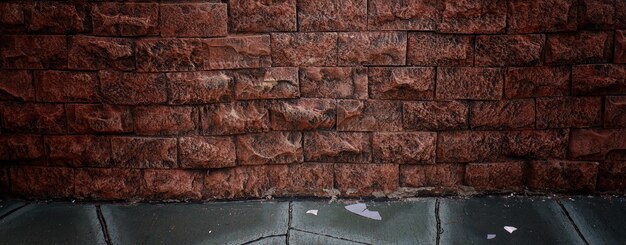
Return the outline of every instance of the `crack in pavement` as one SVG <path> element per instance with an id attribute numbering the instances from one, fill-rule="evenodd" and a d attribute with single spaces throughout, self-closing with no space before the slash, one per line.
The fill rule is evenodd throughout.
<path id="1" fill-rule="evenodd" d="M 443 234 L 443 230 L 441 228 L 441 222 L 439 214 L 440 208 L 440 199 L 437 198 L 435 204 L 435 208 L 436 226 L 436 231 L 437 229 L 436 236 L 436 245 L 438 245 L 440 244 L 441 234 Z"/>
<path id="2" fill-rule="evenodd" d="M 112 243 L 110 237 L 110 236 L 106 222 L 101 210 L 101 206 L 100 205 L 96 205 L 96 211 L 98 219 L 100 223 L 101 227 L 104 237 L 105 241 L 107 245 L 112 245 Z"/>
<path id="3" fill-rule="evenodd" d="M 250 244 L 266 239 L 275 237 L 279 237 L 286 236 L 286 234 L 280 234 L 278 235 L 273 235 L 263 236 L 253 240 L 246 242 L 245 242 L 240 245 Z"/>
<path id="4" fill-rule="evenodd" d="M 589 243 L 580 230 L 578 226 L 571 217 L 568 211 L 562 203 L 558 200 L 556 200 L 556 203 L 559 205 L 566 216 L 575 229 L 577 233 L 586 245 L 589 245 Z"/>
<path id="5" fill-rule="evenodd" d="M 7 212 L 3 215 L 0 216 L 0 220 L 1 220 L 7 217 L 17 211 L 29 205 L 28 203 L 27 203 L 23 205 L 15 208 Z"/>
<path id="6" fill-rule="evenodd" d="M 321 236 L 328 237 L 341 240 L 357 243 L 361 244 L 372 245 L 371 243 L 367 243 L 359 241 L 356 241 L 340 237 L 337 237 L 325 234 L 322 234 L 314 232 L 303 230 L 296 228 L 289 228 L 298 231 L 307 233 Z"/>
<path id="7" fill-rule="evenodd" d="M 289 245 L 289 242 L 290 232 L 289 232 L 292 227 L 291 228 L 292 220 L 292 203 L 290 200 L 288 210 L 288 224 L 286 236 L 286 245 Z"/>

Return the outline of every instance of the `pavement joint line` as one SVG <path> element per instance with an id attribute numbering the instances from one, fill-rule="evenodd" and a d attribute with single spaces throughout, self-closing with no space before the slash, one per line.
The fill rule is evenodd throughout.
<path id="1" fill-rule="evenodd" d="M 26 203 L 25 204 L 15 208 L 11 210 L 4 214 L 5 215 L 0 216 L 0 220 L 5 219 L 3 218 L 7 217 L 20 209 L 21 209 L 29 205 L 30 204 Z"/>
<path id="2" fill-rule="evenodd" d="M 293 202 L 291 201 L 289 201 L 288 208 L 288 225 L 286 233 L 286 245 L 289 245 L 290 230 L 292 227 L 292 210 Z"/>
<path id="3" fill-rule="evenodd" d="M 269 238 L 275 237 L 279 237 L 286 236 L 286 234 L 280 234 L 276 235 L 273 235 L 263 236 L 247 242 L 242 243 L 241 245 L 251 244 L 255 242 L 256 242 Z"/>
<path id="4" fill-rule="evenodd" d="M 112 240 L 111 242 L 110 236 L 106 222 L 101 210 L 101 206 L 100 205 L 96 205 L 96 210 L 98 219 L 101 226 L 102 231 L 104 236 L 105 241 L 107 245 L 112 245 Z"/>
<path id="5" fill-rule="evenodd" d="M 441 222 L 439 213 L 440 209 L 440 200 L 438 197 L 435 202 L 435 212 L 436 224 L 436 228 L 437 232 L 436 233 L 436 244 L 439 245 L 440 243 L 441 235 L 443 232 L 441 226 Z"/>
<path id="6" fill-rule="evenodd" d="M 556 203 L 559 205 L 566 216 L 575 229 L 580 238 L 583 240 L 586 245 L 589 245 L 589 243 L 580 230 L 578 226 L 571 217 L 568 211 L 565 207 L 561 202 L 560 200 L 556 200 Z"/>
<path id="7" fill-rule="evenodd" d="M 318 233 L 304 230 L 296 228 L 290 228 L 297 231 L 303 232 L 320 236 L 328 237 L 341 240 L 357 243 L 361 244 L 372 245 L 372 244 L 359 241 L 352 240 L 340 237 L 333 236 L 325 234 Z"/>

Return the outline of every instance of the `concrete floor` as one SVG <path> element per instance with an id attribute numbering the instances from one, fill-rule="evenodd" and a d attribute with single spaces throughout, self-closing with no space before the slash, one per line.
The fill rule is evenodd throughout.
<path id="1" fill-rule="evenodd" d="M 379 221 L 359 216 L 347 211 L 343 206 L 356 202 L 347 200 L 330 203 L 326 201 L 255 201 L 196 204 L 83 204 L 61 203 L 30 203 L 13 200 L 0 201 L 0 244 L 287 244 L 552 244 L 626 244 L 626 198 L 606 197 L 570 197 L 556 198 L 534 197 L 483 197 L 479 198 L 426 198 L 398 201 L 376 202 L 366 202 L 369 210 L 378 211 L 383 219 Z M 517 231 L 510 233 L 504 230 L 504 226 L 517 227 Z M 305 212 L 312 209 L 319 210 L 317 216 Z M 492 239 L 487 239 L 488 234 L 497 235 Z"/>

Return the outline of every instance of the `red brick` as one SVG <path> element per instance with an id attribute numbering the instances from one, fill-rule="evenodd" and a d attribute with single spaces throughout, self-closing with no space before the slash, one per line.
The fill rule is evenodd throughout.
<path id="1" fill-rule="evenodd" d="M 114 3 L 106 2 L 92 5 L 91 11 L 91 15 L 94 35 L 115 36 L 135 36 L 158 35 L 158 21 L 159 11 L 158 4 L 154 3 Z"/>
<path id="2" fill-rule="evenodd" d="M 18 3 L 0 3 L 0 24 L 3 24 L 2 28 L 6 27 L 4 25 L 20 25 L 24 24 L 24 9 L 22 4 Z"/>
<path id="3" fill-rule="evenodd" d="M 502 191 L 519 191 L 523 189 L 524 185 L 524 162 L 500 162 L 497 163 L 467 164 L 465 172 L 465 183 L 470 186 L 479 191 L 495 192 Z"/>
<path id="4" fill-rule="evenodd" d="M 269 132 L 271 133 L 255 134 L 250 134 L 237 136 L 237 157 L 239 164 L 244 165 L 280 164 L 298 163 L 303 161 L 302 136 L 301 132 Z"/>
<path id="5" fill-rule="evenodd" d="M 104 167 L 109 165 L 111 160 L 111 147 L 110 140 L 105 137 L 86 135 L 70 135 L 66 136 L 48 136 L 44 137 L 44 144 L 48 158 L 53 165 L 63 165 L 75 167 L 91 166 L 96 167 Z"/>
<path id="6" fill-rule="evenodd" d="M 576 127 L 585 127 L 600 126 L 601 124 L 602 102 L 600 97 L 555 97 L 551 98 L 537 98 L 536 105 L 537 128 L 553 128 Z"/>
<path id="7" fill-rule="evenodd" d="M 542 67 L 521 67 L 517 68 L 513 67 L 507 69 L 505 77 L 505 85 L 504 90 L 506 98 L 526 98 L 537 97 L 560 96 L 569 95 L 571 74 L 570 67 L 560 66 L 546 66 Z"/>
<path id="8" fill-rule="evenodd" d="M 66 109 L 68 124 L 68 132 L 71 133 L 88 134 L 111 133 L 128 133 L 133 131 L 132 115 L 130 109 L 123 107 L 110 105 L 90 104 L 67 104 Z"/>
<path id="9" fill-rule="evenodd" d="M 437 161 L 440 162 L 452 163 L 457 162 L 476 162 L 495 161 L 501 158 L 503 137 L 502 133 L 497 131 L 451 131 L 447 132 L 438 132 L 437 149 Z"/>
<path id="10" fill-rule="evenodd" d="M 329 196 L 329 194 L 325 191 L 333 189 L 333 164 L 315 163 L 304 163 L 306 164 L 288 165 L 276 165 L 268 167 L 269 176 L 272 186 L 275 190 L 274 194 L 280 196 Z"/>
<path id="11" fill-rule="evenodd" d="M 166 37 L 214 37 L 227 35 L 227 24 L 228 20 L 227 11 L 227 5 L 219 3 L 178 3 L 174 4 L 160 4 L 160 24 L 161 36 Z"/>
<path id="12" fill-rule="evenodd" d="M 2 67 L 6 69 L 63 69 L 67 67 L 67 57 L 68 53 L 66 37 L 61 35 L 39 35 L 37 36 L 4 36 L 0 37 L 0 56 L 2 59 Z"/>
<path id="13" fill-rule="evenodd" d="M 464 166 L 460 164 L 440 164 L 436 165 L 400 165 L 400 186 L 405 187 L 412 187 L 416 188 L 423 187 L 452 187 L 461 185 L 463 182 L 464 170 Z"/>
<path id="14" fill-rule="evenodd" d="M 430 67 L 384 67 L 379 68 L 368 68 L 370 97 L 374 99 L 395 99 L 418 100 L 430 100 L 434 99 L 435 76 L 435 69 Z"/>
<path id="15" fill-rule="evenodd" d="M 622 191 L 626 190 L 626 161 L 606 161 L 599 165 L 598 177 L 597 188 L 600 191 Z"/>
<path id="16" fill-rule="evenodd" d="M 616 23 L 615 24 L 616 27 L 622 29 L 626 28 L 626 0 L 615 0 L 615 17 L 614 19 Z"/>
<path id="17" fill-rule="evenodd" d="M 476 39 L 476 49 L 475 66 L 531 66 L 540 64 L 541 62 L 542 51 L 545 43 L 545 36 L 537 34 L 535 35 L 500 35 L 478 36 Z"/>
<path id="18" fill-rule="evenodd" d="M 626 128 L 626 96 L 607 96 L 605 101 L 604 122 L 604 128 Z"/>
<path id="19" fill-rule="evenodd" d="M 223 102 L 232 101 L 234 98 L 233 94 L 234 78 L 223 71 L 205 71 L 201 72 L 190 72 L 170 73 L 166 74 L 168 90 L 169 104 L 203 104 L 215 102 Z"/>
<path id="20" fill-rule="evenodd" d="M 86 31 L 86 14 L 85 7 L 82 3 L 64 2 L 55 2 L 41 1 L 43 2 L 38 2 L 26 4 L 24 10 L 25 18 L 27 21 L 29 30 L 34 32 L 53 33 L 70 33 Z"/>
<path id="21" fill-rule="evenodd" d="M 212 137 L 192 136 L 179 139 L 180 157 L 181 168 L 200 168 L 204 169 L 209 168 L 214 168 L 231 167 L 236 165 L 235 145 L 232 137 Z"/>
<path id="22" fill-rule="evenodd" d="M 229 3 L 230 24 L 233 31 L 238 32 L 262 32 L 285 31 L 296 31 L 296 0 L 267 1 L 259 0 L 231 0 Z"/>
<path id="23" fill-rule="evenodd" d="M 422 0 L 413 1 L 391 0 L 374 0 L 369 2 L 368 13 L 368 26 L 369 30 L 419 30 L 423 31 L 428 30 L 435 30 L 437 21 L 439 21 L 441 13 L 438 1 Z"/>
<path id="24" fill-rule="evenodd" d="M 70 168 L 48 167 L 12 166 L 10 170 L 11 189 L 12 193 L 25 197 L 32 198 L 36 197 L 43 198 L 57 198 L 70 197 L 74 195 L 74 169 Z"/>
<path id="25" fill-rule="evenodd" d="M 257 35 L 255 36 L 233 36 L 225 38 L 221 38 L 205 39 L 205 42 L 208 47 L 209 58 L 208 61 L 208 69 L 227 69 L 250 68 L 268 67 L 271 66 L 271 56 L 270 35 Z"/>
<path id="26" fill-rule="evenodd" d="M 204 179 L 202 173 L 197 171 L 175 170 L 164 170 L 146 169 L 142 177 L 144 185 L 142 187 L 141 196 L 152 199 L 163 200 L 189 200 L 187 199 L 197 200 L 201 198 L 204 186 L 203 181 Z"/>
<path id="27" fill-rule="evenodd" d="M 33 77 L 31 72 L 23 70 L 17 70 L 13 71 L 9 70 L 2 70 L 0 73 L 0 100 L 12 100 L 27 101 L 31 101 L 35 99 L 35 91 L 33 85 Z"/>
<path id="28" fill-rule="evenodd" d="M 337 131 L 400 131 L 402 128 L 402 106 L 401 102 L 382 100 L 340 100 L 337 104 Z"/>
<path id="29" fill-rule="evenodd" d="M 199 117 L 197 109 L 192 107 L 179 107 L 157 106 L 150 106 L 146 107 L 137 107 L 133 109 L 134 125 L 135 133 L 139 135 L 169 135 L 184 134 L 196 131 Z"/>
<path id="30" fill-rule="evenodd" d="M 622 64 L 626 63 L 626 30 L 616 30 L 615 33 L 615 41 L 614 62 L 616 63 L 622 63 Z"/>
<path id="31" fill-rule="evenodd" d="M 367 27 L 367 0 L 305 0 L 298 2 L 298 16 L 299 30 L 304 31 L 352 31 L 365 30 Z"/>
<path id="32" fill-rule="evenodd" d="M 206 194 L 205 192 L 204 198 L 211 199 L 228 199 L 245 197 L 246 198 L 262 197 L 269 195 L 270 183 L 267 166 L 240 166 L 240 167 L 220 169 L 207 173 L 204 180 Z"/>
<path id="33" fill-rule="evenodd" d="M 613 34 L 609 32 L 599 32 L 582 31 L 574 33 L 554 34 L 548 35 L 546 44 L 545 59 L 545 63 L 550 65 L 559 64 L 601 63 L 608 62 L 611 58 L 611 49 L 613 41 Z"/>
<path id="34" fill-rule="evenodd" d="M 209 67 L 210 55 L 208 45 L 200 39 L 187 38 L 183 39 L 163 38 L 159 39 L 155 38 L 150 38 L 146 39 L 141 39 L 136 42 L 136 60 L 137 70 L 141 72 L 174 71 L 189 71 L 202 70 Z"/>
<path id="35" fill-rule="evenodd" d="M 299 130 L 322 129 L 330 129 L 335 126 L 336 118 L 336 104 L 334 100 L 328 99 L 300 99 L 298 100 L 278 101 L 274 102 L 270 108 L 271 120 L 271 126 L 273 130 Z"/>
<path id="36" fill-rule="evenodd" d="M 580 29 L 603 29 L 612 28 L 615 22 L 614 18 L 615 16 L 615 0 L 581 0 L 579 4 L 578 21 L 578 25 Z"/>
<path id="37" fill-rule="evenodd" d="M 469 121 L 471 129 L 509 129 L 534 128 L 535 120 L 535 101 L 532 99 L 521 99 L 517 100 L 484 101 L 471 102 L 470 112 L 471 116 Z"/>
<path id="38" fill-rule="evenodd" d="M 572 93 L 575 95 L 601 95 L 622 94 L 626 93 L 626 65 L 608 64 L 598 64 L 596 65 L 589 65 L 573 66 L 572 71 Z"/>
<path id="39" fill-rule="evenodd" d="M 255 101 L 248 102 L 238 102 L 218 104 L 214 104 L 204 107 L 201 113 L 201 129 L 202 133 L 210 135 L 239 134 L 244 133 L 249 133 L 264 132 L 269 130 L 269 116 L 268 107 L 266 103 Z"/>
<path id="40" fill-rule="evenodd" d="M 271 51 L 273 66 L 332 66 L 337 65 L 337 33 L 323 33 L 273 33 L 271 36 Z"/>
<path id="41" fill-rule="evenodd" d="M 0 108 L 2 112 L 2 124 L 4 129 L 11 132 L 35 133 L 50 134 L 65 134 L 67 131 L 66 126 L 66 120 L 64 106 L 60 104 L 23 103 L 13 102 L 6 102 L 1 104 L 0 103 Z"/>
<path id="42" fill-rule="evenodd" d="M 337 67 L 312 67 L 310 68 L 301 68 L 299 72 L 301 96 L 305 97 L 322 98 L 343 98 L 366 99 L 368 96 L 368 85 L 367 68 Z"/>
<path id="43" fill-rule="evenodd" d="M 531 33 L 548 32 L 571 31 L 575 31 L 577 24 L 577 1 L 573 0 L 513 0 L 508 2 L 508 14 L 507 19 L 508 27 L 507 29 L 509 33 Z"/>
<path id="44" fill-rule="evenodd" d="M 370 135 L 366 133 L 354 132 L 313 131 L 304 133 L 304 153 L 305 161 L 334 162 L 349 162 L 368 163 L 371 159 L 371 146 Z"/>
<path id="45" fill-rule="evenodd" d="M 587 192 L 595 190 L 598 171 L 598 162 L 588 162 L 560 161 L 556 160 L 554 161 L 543 161 L 531 162 L 530 167 L 530 177 L 528 181 L 528 186 L 533 189 L 538 190 L 553 191 Z"/>
<path id="46" fill-rule="evenodd" d="M 407 35 L 403 32 L 346 32 L 338 34 L 338 49 L 339 65 L 345 66 L 368 65 L 404 65 L 406 58 Z"/>
<path id="47" fill-rule="evenodd" d="M 605 129 L 576 129 L 571 132 L 569 144 L 569 156 L 574 159 L 597 160 L 609 159 L 616 160 L 626 160 L 626 130 L 620 129 L 613 130 Z"/>
<path id="48" fill-rule="evenodd" d="M 473 65 L 474 53 L 474 37 L 465 35 L 457 35 L 443 34 L 424 32 L 409 32 L 408 38 L 407 63 L 412 65 L 431 66 L 469 66 Z"/>
<path id="49" fill-rule="evenodd" d="M 3 135 L 0 138 L 0 161 L 10 160 L 34 159 L 43 158 L 44 154 L 43 141 L 41 136 L 29 135 Z"/>
<path id="50" fill-rule="evenodd" d="M 69 53 L 68 67 L 71 69 L 84 70 L 95 70 L 110 69 L 126 71 L 130 71 L 135 69 L 135 43 L 130 39 L 86 36 L 73 36 L 71 39 L 71 47 Z"/>
<path id="51" fill-rule="evenodd" d="M 505 133 L 502 147 L 503 155 L 510 158 L 517 159 L 562 159 L 566 157 L 569 137 L 569 129 L 561 129 L 559 130 L 533 130 L 511 131 Z"/>
<path id="52" fill-rule="evenodd" d="M 77 196 L 90 199 L 116 200 L 127 199 L 132 199 L 140 194 L 142 175 L 140 170 L 132 169 L 100 168 L 83 168 L 79 169 L 76 169 L 75 178 L 75 190 Z"/>
<path id="53" fill-rule="evenodd" d="M 235 96 L 238 100 L 261 99 L 295 98 L 300 97 L 300 91 L 298 77 L 298 68 L 284 67 L 275 67 L 271 68 L 243 70 L 234 72 L 233 75 L 235 82 Z"/>
<path id="54" fill-rule="evenodd" d="M 131 137 L 111 137 L 112 153 L 112 158 L 116 167 L 125 168 L 172 168 L 177 166 L 177 142 L 175 138 L 153 138 Z"/>
<path id="55" fill-rule="evenodd" d="M 163 103 L 167 101 L 167 96 L 166 85 L 164 81 L 165 76 L 160 74 L 148 73 L 125 73 L 106 71 L 100 71 L 99 74 L 102 97 L 107 103 L 114 104 L 130 105 L 153 104 Z"/>
<path id="56" fill-rule="evenodd" d="M 505 31 L 506 21 L 506 2 L 502 0 L 445 0 L 444 3 L 441 21 L 438 24 L 438 31 L 445 33 L 499 33 Z"/>
<path id="57" fill-rule="evenodd" d="M 467 67 L 459 68 L 451 67 L 447 68 L 439 67 L 437 74 L 436 98 L 439 100 L 466 99 L 473 100 L 497 100 L 502 98 L 503 84 L 503 71 L 498 68 L 485 68 Z"/>
<path id="58" fill-rule="evenodd" d="M 466 103 L 459 101 L 417 101 L 413 102 L 403 102 L 403 128 L 406 129 L 429 130 L 441 130 L 464 129 L 468 128 L 469 107 Z"/>
<path id="59" fill-rule="evenodd" d="M 35 73 L 35 87 L 37 95 L 39 101 L 46 102 L 99 102 L 100 100 L 98 89 L 98 82 L 97 73 L 87 72 L 59 71 L 45 71 Z"/>
<path id="60" fill-rule="evenodd" d="M 427 132 L 401 132 L 396 133 L 385 132 L 381 133 L 374 133 L 372 142 L 373 152 L 373 161 L 377 163 L 434 163 L 435 157 L 436 134 Z"/>
<path id="61" fill-rule="evenodd" d="M 10 171 L 8 166 L 4 167 L 0 167 L 0 193 L 8 193 L 10 189 Z M 1 6 L 0 4 L 0 8 L 1 10 Z M 331 187 L 332 189 L 332 184 Z"/>
<path id="62" fill-rule="evenodd" d="M 362 196 L 382 196 L 387 195 L 397 190 L 399 179 L 399 172 L 398 165 L 386 164 L 335 164 L 334 169 L 336 187 L 341 192 L 341 196 L 351 197 Z"/>

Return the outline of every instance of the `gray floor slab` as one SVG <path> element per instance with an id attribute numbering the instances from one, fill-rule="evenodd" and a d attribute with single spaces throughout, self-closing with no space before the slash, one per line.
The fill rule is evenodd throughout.
<path id="1" fill-rule="evenodd" d="M 275 236 L 271 237 L 267 237 L 247 244 L 251 245 L 285 245 L 287 240 L 286 236 Z"/>
<path id="2" fill-rule="evenodd" d="M 300 245 L 326 245 L 330 244 L 337 245 L 359 245 L 365 243 L 359 243 L 340 239 L 322 235 L 309 233 L 296 230 L 291 230 L 289 238 L 289 244 Z"/>
<path id="3" fill-rule="evenodd" d="M 62 204 L 30 204 L 4 217 L 0 222 L 0 244 L 66 244 L 105 244 L 104 236 L 97 215 L 96 208 L 92 205 Z"/>
<path id="4" fill-rule="evenodd" d="M 13 200 L 0 200 L 0 217 L 1 217 L 17 208 L 24 206 L 25 204 L 24 202 Z"/>
<path id="5" fill-rule="evenodd" d="M 500 244 L 585 244 L 574 227 L 556 201 L 548 199 L 536 198 L 531 199 L 527 198 L 485 197 L 487 198 L 457 199 L 442 199 L 440 204 L 441 236 L 441 244 L 485 244 L 489 243 Z M 519 229 L 511 234 L 502 228 L 506 226 L 513 226 Z M 496 234 L 495 238 L 487 241 L 487 234 Z"/>
<path id="6" fill-rule="evenodd" d="M 376 244 L 434 244 L 436 240 L 436 230 L 435 199 L 423 199 L 419 201 L 389 202 L 367 202 L 368 210 L 378 211 L 382 217 L 381 221 L 374 220 L 359 216 L 349 212 L 343 207 L 347 204 L 339 203 L 329 204 L 325 202 L 292 202 L 292 227 L 299 230 L 365 243 Z M 305 213 L 311 209 L 319 210 L 317 216 Z M 315 236 L 316 239 L 328 239 Z"/>
<path id="7" fill-rule="evenodd" d="M 226 203 L 198 204 L 140 205 L 127 206 L 121 205 L 112 205 L 102 206 L 102 211 L 113 244 L 119 245 L 132 244 L 243 244 L 263 237 L 286 234 L 289 216 L 288 203 L 264 202 L 230 202 Z"/>
<path id="8" fill-rule="evenodd" d="M 582 197 L 580 198 L 574 198 L 561 201 L 572 219 L 574 221 L 585 238 L 590 244 L 626 244 L 626 199 L 622 198 L 588 198 Z"/>

